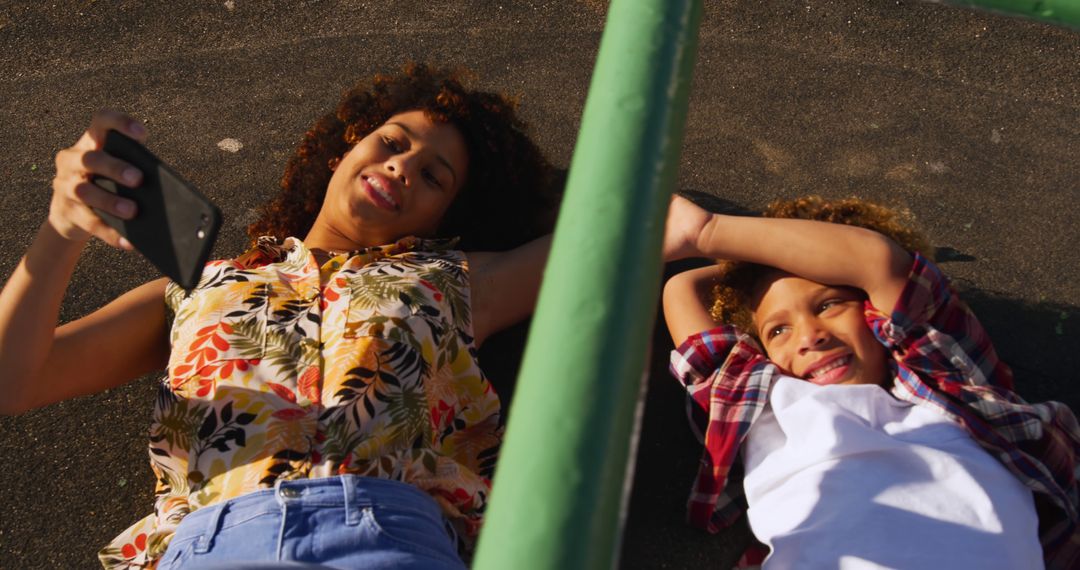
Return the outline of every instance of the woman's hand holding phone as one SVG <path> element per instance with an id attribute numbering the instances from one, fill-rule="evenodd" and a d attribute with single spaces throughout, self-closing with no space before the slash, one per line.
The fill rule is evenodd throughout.
<path id="1" fill-rule="evenodd" d="M 123 250 L 131 247 L 93 211 L 94 207 L 131 219 L 136 213 L 131 200 L 121 199 L 91 183 L 91 177 L 102 176 L 121 181 L 130 165 L 103 152 L 106 134 L 112 128 L 141 140 L 145 138 L 145 129 L 130 117 L 116 112 L 97 112 L 87 130 L 73 146 L 58 152 L 48 217 L 0 292 L 0 389 L 0 414 L 16 414 L 50 403 L 111 388 L 167 363 L 168 347 L 163 297 L 166 285 L 165 279 L 149 282 L 116 299 L 105 308 L 58 327 L 61 304 L 84 245 L 93 235 Z M 107 358 L 101 358 L 101 346 L 111 347 Z M 138 171 L 132 185 L 140 185 L 142 176 Z"/>
<path id="2" fill-rule="evenodd" d="M 115 247 L 131 251 L 133 246 L 94 212 L 95 207 L 123 219 L 132 219 L 136 214 L 136 206 L 134 202 L 106 191 L 91 182 L 92 176 L 103 176 L 129 187 L 137 187 L 142 181 L 143 173 L 133 166 L 106 153 L 103 149 L 107 130 L 114 129 L 140 142 L 145 142 L 146 130 L 140 122 L 120 112 L 104 110 L 95 114 L 88 129 L 73 146 L 60 151 L 56 157 L 56 174 L 53 180 L 53 192 L 48 219 L 49 223 L 59 235 L 73 242 L 85 243 L 93 235 Z"/>

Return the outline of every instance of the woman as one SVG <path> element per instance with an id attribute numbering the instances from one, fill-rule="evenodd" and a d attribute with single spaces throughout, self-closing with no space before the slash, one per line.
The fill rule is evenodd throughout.
<path id="1" fill-rule="evenodd" d="M 79 253 L 92 235 L 124 250 L 132 247 L 93 213 L 92 206 L 130 219 L 135 205 L 88 183 L 97 174 L 137 187 L 142 173 L 101 151 L 105 132 L 111 128 L 143 141 L 146 129 L 126 115 L 102 111 L 74 147 L 59 152 L 49 217 L 0 295 L 0 361 L 7 414 L 114 387 L 156 369 L 167 368 L 155 406 L 149 446 L 157 483 L 155 512 L 132 526 L 100 553 L 106 568 L 176 567 L 248 561 L 298 561 L 343 567 L 462 568 L 453 535 L 467 551 L 479 530 L 501 434 L 498 399 L 475 362 L 476 347 L 491 334 L 528 316 L 535 300 L 550 240 L 537 236 L 551 169 L 514 115 L 513 104 L 498 95 L 465 90 L 451 73 L 412 65 L 399 77 L 377 76 L 372 85 L 347 92 L 336 111 L 314 124 L 288 165 L 279 194 L 249 230 L 256 244 L 238 258 L 208 263 L 198 286 L 190 295 L 163 278 L 138 287 L 84 318 L 55 328 L 60 303 Z M 459 248 L 509 251 L 464 254 Z"/>

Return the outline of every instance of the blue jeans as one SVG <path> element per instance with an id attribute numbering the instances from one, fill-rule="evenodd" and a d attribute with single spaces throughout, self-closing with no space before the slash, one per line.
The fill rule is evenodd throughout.
<path id="1" fill-rule="evenodd" d="M 158 570 L 226 568 L 334 568 L 456 570 L 465 570 L 438 506 L 429 495 L 410 485 L 395 481 L 348 475 L 328 478 L 279 481 L 274 489 L 261 490 L 195 511 L 184 518 L 158 566 Z"/>

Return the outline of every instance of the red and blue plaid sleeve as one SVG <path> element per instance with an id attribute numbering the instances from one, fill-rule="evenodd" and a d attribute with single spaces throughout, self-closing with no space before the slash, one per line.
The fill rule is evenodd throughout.
<path id="1" fill-rule="evenodd" d="M 699 384 L 711 377 L 723 364 L 729 352 L 739 340 L 739 333 L 734 327 L 725 325 L 689 336 L 671 355 L 671 371 L 675 378 L 688 388 Z"/>
<path id="2" fill-rule="evenodd" d="M 916 252 L 907 283 L 890 316 L 867 304 L 867 322 L 879 340 L 891 349 L 901 362 L 914 371 L 934 380 L 938 388 L 952 395 L 958 395 L 959 387 L 951 383 L 959 381 L 966 385 L 983 385 L 1013 390 L 1013 376 L 1009 367 L 1000 361 L 987 334 L 979 321 L 955 291 L 937 266 Z"/>
<path id="3" fill-rule="evenodd" d="M 704 447 L 699 468 L 688 503 L 688 518 L 693 525 L 715 532 L 725 528 L 742 516 L 745 510 L 740 468 L 736 465 L 739 450 L 751 426 L 765 406 L 771 381 L 778 372 L 775 366 L 767 360 L 754 341 L 731 326 L 723 326 L 690 337 L 671 354 L 671 372 L 686 388 L 691 402 L 688 411 Z M 704 416 L 703 427 L 693 421 L 699 414 Z"/>

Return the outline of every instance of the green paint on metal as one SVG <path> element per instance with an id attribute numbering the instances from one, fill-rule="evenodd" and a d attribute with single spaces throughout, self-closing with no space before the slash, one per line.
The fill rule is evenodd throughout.
<path id="1" fill-rule="evenodd" d="M 953 4 L 981 8 L 1013 15 L 1018 15 L 1052 23 L 1080 27 L 1080 0 L 948 0 Z"/>
<path id="2" fill-rule="evenodd" d="M 611 2 L 537 310 L 532 325 L 491 500 L 473 567 L 478 570 L 611 568 L 615 563 L 622 528 L 637 403 L 657 304 L 661 265 L 660 250 L 666 207 L 675 182 L 702 9 L 702 0 L 615 0 Z"/>

